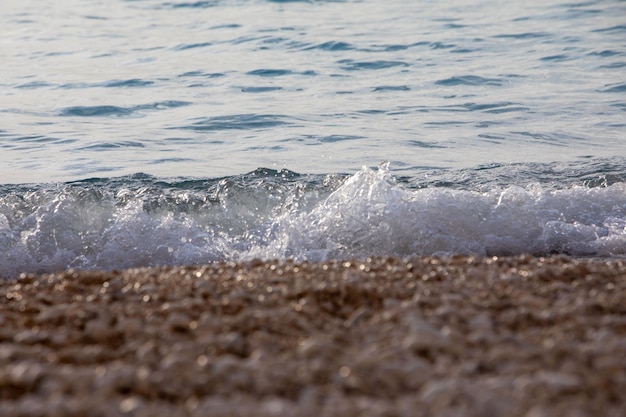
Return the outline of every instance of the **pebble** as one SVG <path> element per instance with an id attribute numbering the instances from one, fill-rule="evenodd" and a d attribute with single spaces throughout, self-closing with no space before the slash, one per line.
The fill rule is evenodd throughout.
<path id="1" fill-rule="evenodd" d="M 107 273 L 74 271 L 42 276 L 27 275 L 0 283 L 0 386 L 0 416 L 103 415 L 164 416 L 245 415 L 273 416 L 440 415 L 487 416 L 626 416 L 626 369 L 623 358 L 626 347 L 626 265 L 618 260 L 578 260 L 562 257 L 534 258 L 529 256 L 489 258 L 455 256 L 451 258 L 371 259 L 360 261 L 295 264 L 254 260 L 248 263 L 130 270 Z"/>

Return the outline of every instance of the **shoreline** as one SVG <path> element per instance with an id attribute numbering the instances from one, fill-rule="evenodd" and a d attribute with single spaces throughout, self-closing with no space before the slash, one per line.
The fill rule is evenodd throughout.
<path id="1" fill-rule="evenodd" d="M 51 415 L 225 415 L 329 415 L 492 415 L 497 416 L 626 415 L 626 363 L 626 261 L 619 259 L 590 259 L 520 256 L 495 258 L 454 256 L 309 263 L 251 261 L 200 266 L 144 268 L 108 272 L 76 271 L 0 280 L 0 414 L 4 416 Z"/>

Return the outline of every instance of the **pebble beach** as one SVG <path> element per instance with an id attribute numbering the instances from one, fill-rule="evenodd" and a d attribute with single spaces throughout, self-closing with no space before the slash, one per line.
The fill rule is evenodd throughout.
<path id="1" fill-rule="evenodd" d="M 111 272 L 69 271 L 44 275 L 25 275 L 0 282 L 0 413 L 4 416 L 437 416 L 626 416 L 626 262 L 618 259 L 576 259 L 559 256 L 542 258 L 527 256 L 491 258 L 455 256 L 451 257 L 385 258 L 320 263 L 268 262 L 224 263 L 202 266 L 131 269 Z"/>
<path id="2" fill-rule="evenodd" d="M 0 417 L 271 417 L 427 417 L 626 417 L 626 42 L 626 0 L 492 2 L 488 1 L 413 2 L 402 0 L 187 0 L 61 1 L 29 0 L 2 3 L 0 17 L 2 32 L 0 92 Z"/>

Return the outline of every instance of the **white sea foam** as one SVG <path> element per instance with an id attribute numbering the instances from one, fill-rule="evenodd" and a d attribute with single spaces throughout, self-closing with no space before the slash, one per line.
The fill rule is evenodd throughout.
<path id="1" fill-rule="evenodd" d="M 467 191 L 439 188 L 412 190 L 399 186 L 384 166 L 378 171 L 364 169 L 346 181 L 344 185 L 311 211 L 295 215 L 289 213 L 279 220 L 280 232 L 267 248 L 258 248 L 269 257 L 293 256 L 300 259 L 362 257 L 370 255 L 421 255 L 463 253 L 503 255 L 525 253 L 545 254 L 556 252 L 577 255 L 603 255 L 623 254 L 626 250 L 626 186 L 622 183 L 603 188 L 589 188 L 577 186 L 563 190 L 545 190 L 536 185 L 525 188 L 515 186 L 484 192 Z"/>
<path id="2" fill-rule="evenodd" d="M 399 256 L 461 253 L 491 255 L 564 253 L 576 256 L 608 256 L 626 254 L 626 184 L 620 183 L 602 187 L 571 186 L 563 189 L 546 189 L 539 185 L 496 187 L 483 191 L 462 190 L 442 187 L 412 188 L 398 182 L 384 165 L 376 169 L 365 168 L 329 189 L 299 177 L 287 183 L 278 181 L 236 182 L 224 186 L 218 198 L 207 199 L 208 190 L 141 188 L 133 190 L 120 187 L 108 191 L 92 186 L 69 187 L 25 193 L 8 193 L 0 198 L 0 276 L 9 277 L 22 272 L 47 272 L 71 267 L 87 269 L 109 269 L 154 265 L 197 264 L 225 260 L 243 260 L 255 257 L 304 260 L 340 259 L 390 255 Z"/>

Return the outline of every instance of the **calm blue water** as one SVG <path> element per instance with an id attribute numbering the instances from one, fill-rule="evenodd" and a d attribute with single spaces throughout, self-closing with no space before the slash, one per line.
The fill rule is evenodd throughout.
<path id="1" fill-rule="evenodd" d="M 375 255 L 565 253 L 580 256 L 624 255 L 626 248 L 626 1 L 528 1 L 524 2 L 364 0 L 360 1 L 180 0 L 70 0 L 51 4 L 42 0 L 25 0 L 0 6 L 0 276 L 68 268 L 106 268 L 264 258 L 327 259 Z"/>

